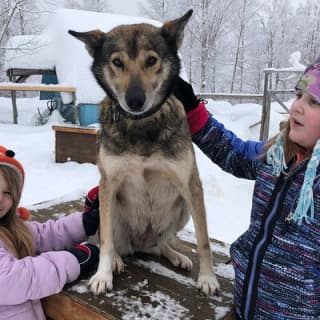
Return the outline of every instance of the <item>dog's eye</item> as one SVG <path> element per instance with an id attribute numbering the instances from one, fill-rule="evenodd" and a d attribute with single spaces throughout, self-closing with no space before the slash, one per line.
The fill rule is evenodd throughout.
<path id="1" fill-rule="evenodd" d="M 149 67 L 150 67 L 156 64 L 157 60 L 157 58 L 153 56 L 149 56 L 146 61 L 146 66 Z"/>
<path id="2" fill-rule="evenodd" d="M 119 68 L 123 68 L 123 64 L 121 60 L 118 58 L 116 58 L 112 60 L 112 62 L 115 66 Z"/>

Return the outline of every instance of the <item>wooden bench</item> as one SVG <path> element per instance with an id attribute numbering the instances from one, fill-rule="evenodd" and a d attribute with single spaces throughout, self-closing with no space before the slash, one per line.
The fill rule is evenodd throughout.
<path id="1" fill-rule="evenodd" d="M 76 98 L 76 90 L 74 87 L 70 87 L 58 85 L 54 85 L 38 84 L 14 83 L 6 82 L 4 83 L 0 83 L 0 91 L 9 91 L 13 94 L 12 97 L 13 119 L 13 123 L 15 124 L 19 123 L 17 121 L 18 115 L 17 106 L 15 96 L 15 91 L 37 91 L 42 92 L 40 91 L 53 92 L 63 92 L 72 94 L 72 100 L 75 106 Z M 79 117 L 77 108 L 75 108 L 75 120 L 77 124 L 79 120 Z"/>
<path id="2" fill-rule="evenodd" d="M 213 255 L 221 288 L 220 296 L 208 297 L 198 291 L 195 285 L 199 266 L 196 251 L 187 253 L 193 263 L 193 269 L 189 272 L 173 267 L 167 260 L 153 256 L 138 254 L 124 259 L 126 265 L 123 273 L 119 275 L 114 274 L 114 287 L 112 291 L 96 296 L 89 291 L 86 283 L 91 274 L 85 276 L 66 286 L 61 293 L 43 299 L 43 305 L 48 319 L 55 320 L 61 319 L 76 320 L 106 320 L 129 319 L 215 319 L 234 320 L 232 300 L 232 281 L 230 259 L 228 255 L 228 246 L 218 241 L 212 240 L 211 244 L 214 249 Z M 43 204 L 38 209 L 31 212 L 31 219 L 44 222 L 50 218 L 56 219 L 62 213 L 67 214 L 77 211 L 81 211 L 83 207 L 83 200 L 77 200 L 43 208 Z M 185 241 L 185 246 L 194 249 L 194 244 Z M 185 240 L 195 237 L 184 232 Z"/>

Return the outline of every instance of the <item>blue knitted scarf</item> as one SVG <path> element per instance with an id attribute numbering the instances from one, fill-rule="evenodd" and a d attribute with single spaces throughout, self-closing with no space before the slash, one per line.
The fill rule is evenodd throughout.
<path id="1" fill-rule="evenodd" d="M 312 223 L 314 216 L 314 211 L 313 188 L 314 179 L 316 176 L 316 171 L 319 164 L 320 158 L 320 138 L 314 147 L 312 155 L 309 161 L 307 166 L 303 184 L 301 190 L 297 206 L 294 212 L 290 214 L 289 221 L 293 221 L 301 226 L 303 219 L 308 223 Z M 268 150 L 266 159 L 267 163 L 273 166 L 273 175 L 278 176 L 282 173 L 281 172 L 285 173 L 287 166 L 285 162 L 284 152 L 283 147 L 283 132 L 280 132 L 274 144 Z"/>

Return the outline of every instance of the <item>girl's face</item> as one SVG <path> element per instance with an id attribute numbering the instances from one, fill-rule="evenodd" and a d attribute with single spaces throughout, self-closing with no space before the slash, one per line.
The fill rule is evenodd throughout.
<path id="1" fill-rule="evenodd" d="M 0 171 L 0 219 L 4 217 L 9 211 L 13 205 L 13 199 L 8 187 L 7 183 L 2 173 Z"/>
<path id="2" fill-rule="evenodd" d="M 293 103 L 291 107 L 290 114 L 290 127 L 289 138 L 294 142 L 308 150 L 312 150 L 316 142 L 320 137 L 320 104 L 309 94 L 300 90 L 297 90 L 296 95 L 296 99 Z"/>

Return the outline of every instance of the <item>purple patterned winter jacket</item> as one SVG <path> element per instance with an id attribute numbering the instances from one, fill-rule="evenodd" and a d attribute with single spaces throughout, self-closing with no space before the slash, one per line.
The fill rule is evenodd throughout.
<path id="1" fill-rule="evenodd" d="M 40 299 L 60 292 L 66 283 L 74 281 L 80 275 L 80 267 L 78 262 L 74 255 L 64 250 L 72 247 L 72 246 L 85 240 L 86 236 L 82 222 L 82 213 L 75 213 L 56 221 L 50 220 L 44 223 L 34 222 L 27 222 L 32 231 L 38 256 L 32 257 L 27 257 L 20 259 L 16 258 L 4 248 L 0 240 L 0 319 L 13 320 L 46 320 L 42 307 Z"/>
<path id="2" fill-rule="evenodd" d="M 310 224 L 305 221 L 300 225 L 292 221 L 288 221 L 287 217 L 295 210 L 304 178 L 307 160 L 303 161 L 287 175 L 282 174 L 279 178 L 272 175 L 273 168 L 259 157 L 263 151 L 264 142 L 243 141 L 224 128 L 224 126 L 209 115 L 204 125 L 192 136 L 193 140 L 210 159 L 224 170 L 240 178 L 255 180 L 252 202 L 251 220 L 247 231 L 240 236 L 231 246 L 231 257 L 235 272 L 234 291 L 234 302 L 238 320 L 247 320 L 251 319 L 268 320 L 272 319 L 281 320 L 313 320 L 320 319 L 320 168 L 318 168 L 313 187 L 314 201 L 314 219 Z M 193 110 L 191 120 L 197 122 L 197 110 Z M 204 110 L 199 110 L 199 117 L 203 118 Z"/>

